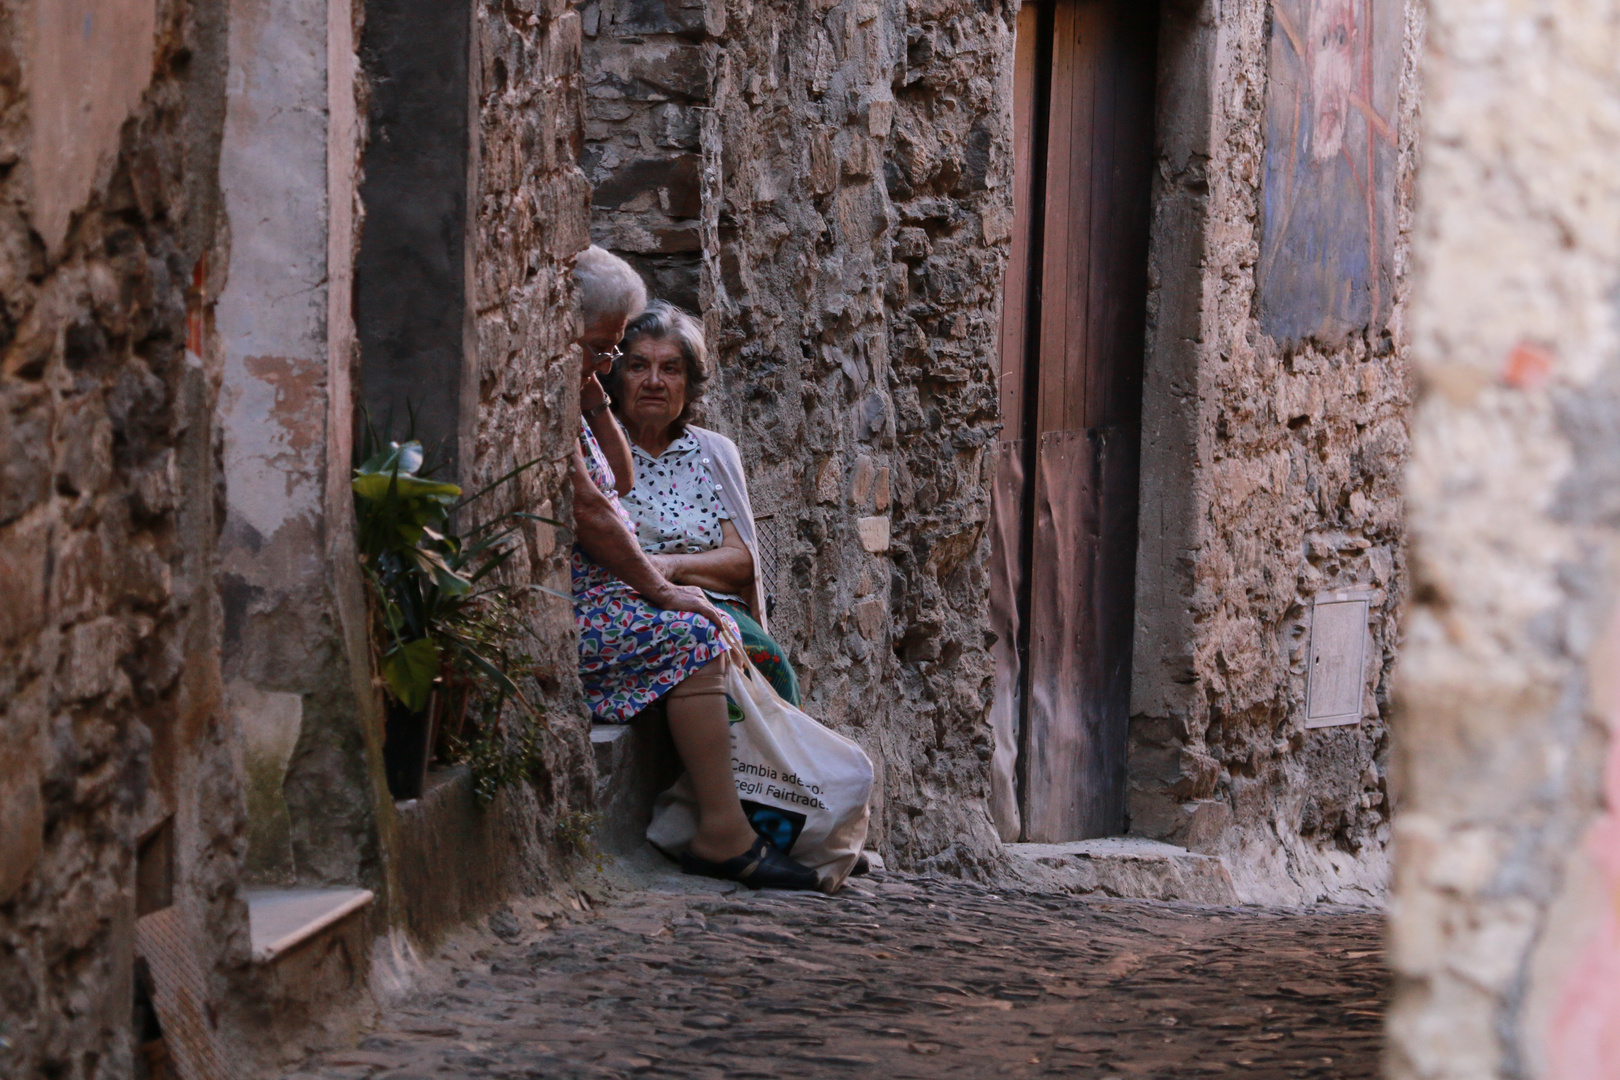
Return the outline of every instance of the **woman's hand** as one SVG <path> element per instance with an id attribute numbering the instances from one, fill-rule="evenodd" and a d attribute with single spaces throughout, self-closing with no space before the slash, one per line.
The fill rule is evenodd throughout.
<path id="1" fill-rule="evenodd" d="M 664 610 L 684 612 L 700 615 L 712 622 L 716 628 L 724 632 L 726 625 L 724 617 L 702 589 L 694 586 L 684 586 L 670 583 L 660 596 L 646 595 L 649 602 Z"/>

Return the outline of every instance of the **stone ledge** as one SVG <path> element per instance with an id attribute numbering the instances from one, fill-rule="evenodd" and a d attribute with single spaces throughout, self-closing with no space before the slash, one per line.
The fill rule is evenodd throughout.
<path id="1" fill-rule="evenodd" d="M 597 842 L 602 851 L 613 856 L 633 853 L 645 845 L 645 833 L 656 794 L 673 784 L 682 770 L 664 718 L 654 709 L 638 717 L 628 725 L 593 724 L 590 733 L 596 768 Z"/>
<path id="2" fill-rule="evenodd" d="M 1015 875 L 1028 886 L 1076 894 L 1100 894 L 1114 897 L 1229 905 L 1240 902 L 1226 865 L 1217 857 L 1197 854 L 1172 845 L 1143 838 L 1125 836 L 1055 844 L 1022 843 L 1006 845 Z"/>
<path id="3" fill-rule="evenodd" d="M 375 896 L 370 890 L 355 888 L 326 888 L 322 889 L 265 889 L 247 890 L 245 896 L 248 908 L 252 955 L 255 962 L 266 964 L 372 902 Z"/>
<path id="4" fill-rule="evenodd" d="M 430 946 L 448 931 L 482 915 L 514 893 L 539 887 L 544 879 L 545 841 L 534 828 L 538 810 L 532 790 L 525 785 L 501 789 L 489 804 L 481 804 L 474 794 L 471 770 L 464 764 L 429 771 L 421 799 L 395 802 L 398 827 L 395 855 L 400 891 L 394 901 L 405 916 L 406 926 L 419 944 Z"/>

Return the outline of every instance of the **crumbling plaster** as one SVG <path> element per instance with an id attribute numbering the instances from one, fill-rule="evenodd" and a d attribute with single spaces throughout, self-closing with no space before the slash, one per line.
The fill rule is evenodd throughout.
<path id="1" fill-rule="evenodd" d="M 1417 155 L 1418 59 L 1424 24 L 1420 6 L 1408 3 L 1396 181 L 1395 304 L 1390 322 L 1340 341 L 1275 342 L 1259 331 L 1256 274 L 1260 239 L 1269 20 L 1263 0 L 1165 4 L 1161 35 L 1159 128 L 1143 434 L 1142 510 L 1131 730 L 1129 830 L 1224 857 L 1245 900 L 1378 902 L 1386 888 L 1390 800 L 1387 778 L 1389 681 L 1398 644 L 1404 565 L 1400 472 L 1407 450 L 1406 417 L 1411 386 L 1405 351 L 1406 258 Z M 1304 714 L 1311 602 L 1319 592 L 1353 587 L 1372 594 L 1367 699 L 1360 725 L 1307 731 Z"/>
<path id="2" fill-rule="evenodd" d="M 329 158 L 354 157 L 353 48 L 337 51 L 337 66 L 329 70 L 332 8 L 351 17 L 351 6 L 322 0 L 232 0 L 230 29 L 232 65 L 220 175 L 232 239 L 228 278 L 216 316 L 225 358 L 220 402 L 227 513 L 219 550 L 224 624 L 223 667 L 230 704 L 243 733 L 250 833 L 249 875 L 261 884 L 382 884 L 375 804 L 378 794 L 366 752 L 367 734 L 377 729 L 365 642 L 350 633 L 359 623 L 359 576 L 352 571 L 352 513 L 346 484 L 352 411 L 347 374 L 353 361 L 347 276 L 330 271 L 352 261 L 352 236 L 331 210 L 352 204 L 353 181 L 329 175 Z"/>
<path id="3" fill-rule="evenodd" d="M 1390 942 L 1398 988 L 1390 1022 L 1392 1076 L 1610 1078 L 1620 1057 L 1620 968 L 1615 962 L 1620 846 L 1613 815 L 1620 786 L 1612 734 L 1617 717 L 1615 591 L 1620 575 L 1620 214 L 1613 160 L 1620 90 L 1614 65 L 1620 28 L 1612 5 L 1588 2 L 1529 9 L 1432 0 L 1425 68 L 1425 151 L 1414 252 L 1413 348 L 1420 384 L 1407 486 L 1412 539 L 1413 599 L 1398 685 L 1396 867 Z"/>

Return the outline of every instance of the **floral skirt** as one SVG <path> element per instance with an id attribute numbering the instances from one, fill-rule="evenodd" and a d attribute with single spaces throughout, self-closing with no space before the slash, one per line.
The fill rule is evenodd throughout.
<path id="1" fill-rule="evenodd" d="M 800 705 L 800 692 L 795 671 L 789 663 L 783 650 L 750 615 L 747 608 L 733 601 L 716 600 L 717 607 L 734 619 L 740 631 L 741 640 L 748 657 L 781 698 L 796 707 Z"/>
<path id="2" fill-rule="evenodd" d="M 588 706 L 597 721 L 624 723 L 727 650 L 719 631 L 710 620 L 696 614 L 658 609 L 617 578 L 591 583 L 586 589 L 577 576 L 574 607 L 579 636 L 580 673 Z"/>

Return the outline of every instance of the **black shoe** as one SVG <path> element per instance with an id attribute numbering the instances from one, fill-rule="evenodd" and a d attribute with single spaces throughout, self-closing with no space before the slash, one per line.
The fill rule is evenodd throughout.
<path id="1" fill-rule="evenodd" d="M 738 882 L 752 888 L 768 888 L 814 890 L 819 889 L 819 879 L 815 872 L 785 855 L 763 837 L 759 837 L 745 854 L 719 862 L 703 859 L 688 852 L 681 854 L 682 873 Z"/>
<path id="2" fill-rule="evenodd" d="M 866 854 L 862 853 L 858 858 L 850 872 L 850 876 L 861 876 L 870 873 L 871 868 L 871 864 Z"/>

